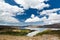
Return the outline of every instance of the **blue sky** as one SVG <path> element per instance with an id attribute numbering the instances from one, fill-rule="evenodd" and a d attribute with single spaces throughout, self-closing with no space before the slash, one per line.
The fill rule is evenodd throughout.
<path id="1" fill-rule="evenodd" d="M 33 14 L 36 16 L 40 15 L 40 18 L 44 16 L 45 15 L 41 15 L 37 13 L 37 12 L 41 11 L 36 9 L 30 8 L 29 9 L 24 11 L 24 13 L 26 13 L 26 15 L 24 14 L 25 15 L 17 15 L 16 17 L 17 19 L 22 21 L 26 20 L 26 19 L 31 17 L 32 13 Z M 50 4 L 50 7 L 48 8 L 42 9 L 44 10 L 56 8 L 60 8 L 60 4 L 59 6 L 60 2 L 60 0 L 49 0 L 48 2 L 44 2 Z M 19 7 L 19 3 L 18 5 L 14 0 L 5 0 L 5 2 L 10 4 L 11 5 L 15 5 Z"/>
<path id="2" fill-rule="evenodd" d="M 39 3 L 37 3 L 39 1 L 37 0 L 37 2 L 33 1 L 29 2 L 29 0 L 21 0 L 19 1 L 19 0 L 3 0 L 4 1 L 4 3 L 10 4 L 8 6 L 10 5 L 10 6 L 14 7 L 14 6 L 18 7 L 18 9 L 21 8 L 23 10 L 23 12 L 20 12 L 19 9 L 18 12 L 16 12 L 12 9 L 14 12 L 12 14 L 14 14 L 15 13 L 15 16 L 12 16 L 11 17 L 9 16 L 10 14 L 8 15 L 6 14 L 7 16 L 9 16 L 8 18 L 6 16 L 5 18 L 7 18 L 6 20 L 9 18 L 10 18 L 11 21 L 11 18 L 19 21 L 18 23 L 22 23 L 23 22 L 23 23 L 25 22 L 28 23 L 28 22 L 35 22 L 35 23 L 38 22 L 38 25 L 40 23 L 41 24 L 42 21 L 44 22 L 42 24 L 45 24 L 46 23 L 46 24 L 53 24 L 53 23 L 57 23 L 60 22 L 59 20 L 60 20 L 59 17 L 60 17 L 60 0 L 47 0 L 47 1 L 46 0 L 43 1 L 41 0 L 43 2 L 40 2 L 40 5 L 39 6 L 37 6 Z M 2 18 L 2 21 L 5 21 L 6 24 L 7 22 L 1 17 Z M 23 1 L 25 4 L 22 3 L 20 3 L 20 1 Z M 11 12 L 11 11 L 7 11 L 7 12 Z M 9 8 L 7 8 L 7 6 L 6 7 L 8 10 Z M 1 1 L 1 4 L 2 4 L 2 1 Z M 31 4 L 31 2 L 34 2 Z M 34 4 L 37 4 L 34 6 Z M 10 21 L 8 21 L 8 24 Z M 6 4 L 3 5 L 5 6 Z M 24 5 L 26 4 L 27 6 Z M 40 5 L 42 5 L 41 7 Z M 55 21 L 54 19 L 56 19 Z M 12 21 L 14 21 L 13 19 Z M 15 21 L 14 23 L 16 23 Z M 47 11 L 50 10 L 50 11 Z M 49 20 L 51 20 L 49 21 Z M 43 5 L 42 4 L 43 4 Z M 36 6 L 36 7 L 35 6 Z M 39 6 L 40 6 L 40 7 Z M 35 8 L 34 8 L 35 7 Z M 38 8 L 39 7 L 39 8 Z M 42 8 L 42 9 L 41 9 Z M 10 9 L 11 10 L 11 9 Z M 2 11 L 3 11 L 3 10 Z M 5 10 L 4 10 L 5 11 Z M 52 11 L 52 12 L 51 12 Z M 4 17 L 4 16 L 3 16 Z M 0 20 L 1 21 L 1 20 Z M 48 21 L 47 20 L 48 20 Z M 12 23 L 12 22 L 11 22 Z"/>

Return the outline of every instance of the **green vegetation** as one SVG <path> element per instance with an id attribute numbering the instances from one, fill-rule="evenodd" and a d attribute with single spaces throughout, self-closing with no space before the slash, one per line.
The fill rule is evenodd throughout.
<path id="1" fill-rule="evenodd" d="M 15 28 L 17 29 L 11 28 L 3 28 L 5 29 L 1 28 L 0 29 L 0 35 L 8 35 L 21 36 L 25 36 L 29 33 L 33 31 L 35 30 L 23 29 L 19 29 Z M 41 32 L 34 36 L 44 35 L 42 34 L 53 34 L 51 35 L 56 34 L 60 36 L 60 30 L 47 30 L 42 32 Z"/>
<path id="2" fill-rule="evenodd" d="M 30 32 L 31 32 L 31 30 L 25 29 L 20 29 L 22 30 L 17 29 L 11 30 L 12 29 L 8 30 L 0 30 L 3 32 L 0 32 L 0 36 L 1 34 L 4 35 L 11 35 L 20 36 L 24 36 Z M 15 31 L 14 32 L 14 30 L 15 30 Z"/>
<path id="3" fill-rule="evenodd" d="M 9 31 L 5 32 L 1 32 L 0 34 L 11 35 L 22 36 L 28 34 L 25 32 L 16 32 Z"/>
<path id="4" fill-rule="evenodd" d="M 51 35 L 55 34 L 60 36 L 60 30 L 48 30 L 44 31 L 40 33 L 39 32 L 36 36 L 42 35 L 45 34 L 53 34 Z"/>

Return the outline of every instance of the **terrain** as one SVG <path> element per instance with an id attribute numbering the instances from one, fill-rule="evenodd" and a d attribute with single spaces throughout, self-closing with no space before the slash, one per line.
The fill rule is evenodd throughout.
<path id="1" fill-rule="evenodd" d="M 0 40 L 60 40 L 60 37 L 56 35 L 46 35 L 48 34 L 39 36 L 32 37 L 22 36 L 18 36 L 6 35 L 0 35 Z"/>
<path id="2" fill-rule="evenodd" d="M 28 30 L 19 30 L 21 31 L 16 30 L 18 31 L 14 31 L 10 32 L 12 31 L 7 32 L 9 31 L 4 32 L 0 32 L 0 40 L 60 40 L 60 30 L 46 30 L 37 34 L 36 35 L 32 37 L 26 36 L 27 33 L 32 32 Z"/>
<path id="3" fill-rule="evenodd" d="M 24 29 L 20 29 L 20 27 L 14 26 L 0 26 L 0 40 L 60 40 L 60 30 L 51 30 L 49 29 L 39 33 L 32 37 L 26 36 L 27 34 L 33 31 L 34 31 L 36 30 Z M 51 24 L 53 25 L 48 25 L 40 26 L 36 26 L 36 28 L 60 28 L 60 24 Z M 33 27 L 34 29 L 34 26 L 31 26 L 31 29 Z M 28 27 L 30 27 L 29 25 Z"/>

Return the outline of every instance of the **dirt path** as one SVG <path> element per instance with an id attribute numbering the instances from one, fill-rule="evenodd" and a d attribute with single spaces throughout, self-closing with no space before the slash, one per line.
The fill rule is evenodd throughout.
<path id="1" fill-rule="evenodd" d="M 17 36 L 5 35 L 0 35 L 0 40 L 60 40 L 58 36 L 54 35 L 44 35 L 40 36 L 32 37 L 21 36 Z"/>

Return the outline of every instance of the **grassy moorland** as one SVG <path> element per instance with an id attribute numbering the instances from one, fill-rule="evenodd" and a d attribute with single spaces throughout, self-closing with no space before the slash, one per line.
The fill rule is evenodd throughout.
<path id="1" fill-rule="evenodd" d="M 0 35 L 0 40 L 60 40 L 58 36 L 54 35 L 45 35 L 32 37 L 22 36 L 18 36 L 6 35 Z"/>
<path id="2" fill-rule="evenodd" d="M 53 34 L 60 36 L 60 30 L 48 30 L 44 31 L 40 33 L 39 33 L 35 36 L 44 35 L 42 34 L 46 34 L 55 35 Z"/>
<path id="3" fill-rule="evenodd" d="M 19 30 L 17 29 L 12 30 L 10 29 L 2 29 L 4 30 L 0 29 L 0 40 L 60 40 L 60 30 L 47 30 L 37 34 L 36 36 L 32 37 L 28 37 L 25 35 L 29 33 L 33 31 L 26 29 Z"/>
<path id="4" fill-rule="evenodd" d="M 18 30 L 14 29 L 16 30 L 4 30 L 0 31 L 0 34 L 3 35 L 9 35 L 20 36 L 25 36 L 29 33 L 33 31 L 26 29 Z"/>
<path id="5" fill-rule="evenodd" d="M 25 36 L 29 33 L 35 30 L 23 29 L 18 30 L 20 29 L 0 29 L 0 35 L 8 35 L 21 36 Z M 51 35 L 55 34 L 60 36 L 60 30 L 46 30 L 44 31 L 39 33 L 34 36 L 40 36 L 46 34 L 44 35 L 48 34 L 52 34 Z"/>

